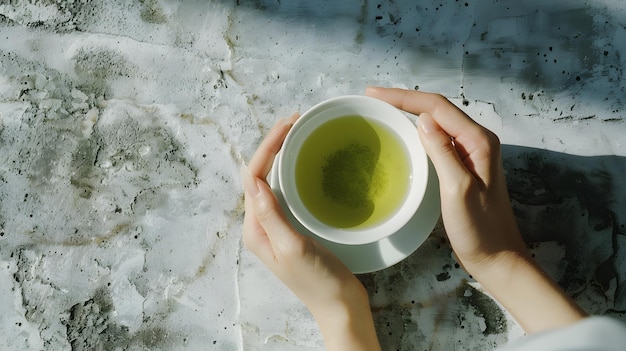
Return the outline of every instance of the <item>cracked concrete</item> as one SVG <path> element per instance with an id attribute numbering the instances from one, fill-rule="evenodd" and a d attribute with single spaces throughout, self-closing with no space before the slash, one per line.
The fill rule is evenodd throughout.
<path id="1" fill-rule="evenodd" d="M 382 85 L 439 92 L 499 136 L 517 218 L 537 260 L 589 311 L 625 319 L 626 293 L 624 215 L 626 208 L 624 128 L 625 7 L 622 1 L 449 2 L 389 2 L 283 1 L 223 2 L 152 0 L 124 4 L 52 1 L 7 2 L 0 9 L 0 53 L 0 313 L 0 349 L 199 349 L 318 350 L 324 348 L 316 324 L 301 303 L 240 243 L 243 203 L 238 171 L 276 120 L 338 95 L 361 94 L 366 85 Z M 421 247 L 398 265 L 359 277 L 369 291 L 380 337 L 384 349 L 486 349 L 522 336 L 521 329 L 509 315 L 495 306 L 452 259 L 441 224 Z"/>

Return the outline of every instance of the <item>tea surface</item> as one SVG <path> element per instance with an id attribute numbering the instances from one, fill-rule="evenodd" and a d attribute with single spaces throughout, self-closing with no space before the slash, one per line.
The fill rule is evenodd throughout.
<path id="1" fill-rule="evenodd" d="M 396 212 L 405 199 L 411 175 L 408 153 L 397 134 L 379 122 L 360 116 L 343 116 L 324 123 L 307 137 L 298 154 L 296 164 L 296 186 L 300 197 L 307 208 L 319 220 L 330 226 L 341 228 L 368 227 L 381 222 Z"/>

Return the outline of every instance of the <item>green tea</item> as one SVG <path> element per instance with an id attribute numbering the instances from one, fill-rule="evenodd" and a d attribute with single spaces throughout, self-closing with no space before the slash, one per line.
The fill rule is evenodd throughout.
<path id="1" fill-rule="evenodd" d="M 411 175 L 411 169 L 407 150 L 396 133 L 379 122 L 360 116 L 343 116 L 324 123 L 307 137 L 297 157 L 295 174 L 298 193 L 303 203 L 316 218 L 327 225 L 339 228 L 362 228 L 378 224 L 393 215 L 405 200 Z"/>

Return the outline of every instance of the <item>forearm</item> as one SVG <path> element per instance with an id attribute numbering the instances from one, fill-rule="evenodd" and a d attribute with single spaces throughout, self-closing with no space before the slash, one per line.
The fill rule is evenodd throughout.
<path id="1" fill-rule="evenodd" d="M 528 334 L 540 332 L 569 325 L 582 319 L 587 315 L 575 303 L 526 253 L 505 253 L 483 269 L 477 267 L 472 269 L 472 274 L 483 287 L 488 292 L 510 313 Z"/>

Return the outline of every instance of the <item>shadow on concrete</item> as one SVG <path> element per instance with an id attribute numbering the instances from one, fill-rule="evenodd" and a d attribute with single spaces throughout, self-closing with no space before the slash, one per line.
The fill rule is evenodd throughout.
<path id="1" fill-rule="evenodd" d="M 532 247 L 544 242 L 554 242 L 561 249 L 538 250 L 536 259 L 541 262 L 550 262 L 559 273 L 556 278 L 564 289 L 573 296 L 595 292 L 604 298 L 605 306 L 587 306 L 596 311 L 615 311 L 626 317 L 626 158 L 618 156 L 578 156 L 540 149 L 508 145 L 504 145 L 502 149 L 509 190 L 518 224 L 527 242 Z"/>
<path id="2" fill-rule="evenodd" d="M 286 27 L 304 25 L 317 34 L 327 32 L 330 43 L 361 45 L 363 55 L 370 55 L 378 50 L 384 59 L 376 64 L 381 73 L 397 70 L 397 64 L 414 66 L 405 84 L 412 87 L 411 82 L 426 82 L 459 75 L 458 86 L 441 87 L 442 94 L 472 98 L 473 91 L 492 91 L 495 83 L 499 90 L 518 89 L 517 83 L 522 83 L 524 92 L 514 94 L 521 100 L 552 98 L 564 91 L 571 101 L 543 101 L 550 105 L 558 105 L 558 110 L 543 111 L 559 118 L 570 115 L 582 118 L 595 113 L 589 106 L 603 105 L 606 115 L 596 117 L 603 120 L 622 121 L 626 81 L 623 77 L 624 47 L 615 45 L 623 37 L 626 41 L 625 10 L 602 2 L 592 3 L 585 1 L 500 1 L 496 2 L 470 1 L 441 2 L 437 1 L 358 1 L 337 2 L 329 0 L 312 2 L 304 0 L 287 1 L 263 0 L 248 1 L 240 0 L 235 7 L 257 12 L 271 21 L 282 22 Z M 356 21 L 360 26 L 352 43 L 343 43 L 338 35 Z"/>

